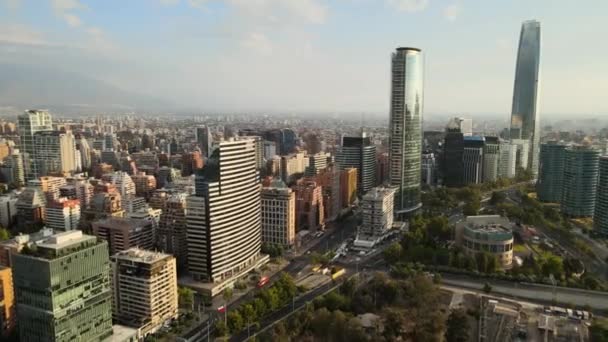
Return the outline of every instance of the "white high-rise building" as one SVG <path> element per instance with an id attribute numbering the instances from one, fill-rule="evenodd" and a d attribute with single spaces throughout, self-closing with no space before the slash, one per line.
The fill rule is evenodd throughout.
<path id="1" fill-rule="evenodd" d="M 6 195 L 0 196 L 0 225 L 5 228 L 11 227 L 15 221 L 17 214 L 17 209 L 16 205 L 18 200 L 17 196 L 13 194 Z"/>
<path id="2" fill-rule="evenodd" d="M 76 199 L 61 198 L 57 200 L 49 202 L 46 209 L 46 226 L 55 230 L 64 231 L 77 230 L 81 215 L 80 202 Z"/>
<path id="3" fill-rule="evenodd" d="M 517 146 L 512 144 L 509 142 L 501 142 L 499 145 L 499 153 L 498 176 L 500 178 L 511 178 L 515 177 L 516 170 L 516 166 Z"/>
<path id="4" fill-rule="evenodd" d="M 207 160 L 203 169 L 195 178 L 195 195 L 187 198 L 186 218 L 187 222 L 188 268 L 192 277 L 196 280 L 216 283 L 210 291 L 211 296 L 215 296 L 239 276 L 258 266 L 268 258 L 261 257 L 261 210 L 259 177 L 256 162 L 256 145 L 254 139 L 234 138 L 217 144 L 211 158 Z"/>
<path id="5" fill-rule="evenodd" d="M 131 248 L 111 256 L 112 263 L 113 315 L 115 320 L 124 325 L 139 329 L 142 337 L 154 332 L 162 327 L 164 323 L 177 318 L 178 314 L 178 295 L 176 261 L 174 257 L 170 255 L 136 248 Z"/>
<path id="6" fill-rule="evenodd" d="M 18 132 L 20 139 L 20 148 L 22 155 L 24 166 L 24 173 L 26 181 L 39 177 L 38 171 L 33 159 L 35 150 L 34 143 L 34 135 L 38 132 L 52 130 L 52 122 L 51 115 L 45 110 L 27 110 L 26 112 L 18 117 Z"/>
<path id="7" fill-rule="evenodd" d="M 370 248 L 383 239 L 393 227 L 394 219 L 394 203 L 395 189 L 388 187 L 374 187 L 363 196 L 361 202 L 362 222 L 353 245 L 359 247 Z"/>
<path id="8" fill-rule="evenodd" d="M 279 245 L 289 248 L 295 244 L 295 192 L 279 179 L 275 179 L 268 187 L 262 187 L 261 200 L 262 240 L 265 243 Z"/>
<path id="9" fill-rule="evenodd" d="M 33 159 L 38 177 L 50 175 L 58 175 L 69 174 L 76 171 L 75 140 L 71 132 L 47 131 L 34 133 L 34 148 Z"/>

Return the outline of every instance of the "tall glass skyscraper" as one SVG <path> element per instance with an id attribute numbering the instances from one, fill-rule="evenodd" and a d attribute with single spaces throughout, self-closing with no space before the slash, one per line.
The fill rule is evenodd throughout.
<path id="1" fill-rule="evenodd" d="M 563 214 L 572 217 L 591 217 L 594 213 L 595 203 L 598 187 L 599 161 L 600 151 L 594 148 L 587 146 L 573 146 L 565 149 L 564 172 L 562 182 L 562 193 L 561 210 Z"/>
<path id="2" fill-rule="evenodd" d="M 422 129 L 423 101 L 423 56 L 420 49 L 407 47 L 400 47 L 392 55 L 391 97 L 389 131 L 389 177 L 391 185 L 396 187 L 395 200 L 395 213 L 402 215 L 410 213 L 421 207 L 420 193 L 421 175 Z"/>
<path id="3" fill-rule="evenodd" d="M 515 76 L 511 122 L 511 138 L 529 140 L 528 168 L 536 175 L 538 171 L 539 144 L 540 138 L 539 107 L 539 80 L 540 58 L 540 43 L 541 37 L 540 22 L 533 20 L 523 22 L 520 37 Z"/>

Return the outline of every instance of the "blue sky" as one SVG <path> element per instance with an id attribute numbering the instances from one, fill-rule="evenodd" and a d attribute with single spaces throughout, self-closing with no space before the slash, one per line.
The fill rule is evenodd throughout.
<path id="1" fill-rule="evenodd" d="M 599 114 L 608 113 L 608 103 L 604 100 L 608 86 L 607 45 L 608 27 L 604 17 L 608 14 L 608 0 L 569 1 L 560 0 L 115 0 L 0 0 L 0 62 L 38 65 L 81 73 L 126 89 L 161 97 L 184 106 L 198 108 L 202 111 L 310 111 L 386 113 L 388 109 L 390 53 L 398 46 L 415 46 L 424 50 L 426 61 L 425 109 L 427 113 L 506 114 L 510 112 L 517 43 L 521 22 L 528 19 L 539 19 L 542 27 L 541 86 L 541 113 L 566 113 Z"/>

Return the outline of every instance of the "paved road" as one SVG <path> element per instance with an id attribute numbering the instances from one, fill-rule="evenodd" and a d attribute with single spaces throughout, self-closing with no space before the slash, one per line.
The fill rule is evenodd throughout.
<path id="1" fill-rule="evenodd" d="M 330 223 L 331 232 L 325 234 L 316 241 L 314 245 L 308 249 L 312 252 L 324 253 L 327 251 L 334 250 L 348 238 L 354 236 L 357 226 L 358 216 L 354 215 L 350 215 L 340 222 Z M 211 307 L 212 313 L 210 318 L 204 320 L 197 326 L 182 336 L 186 339 L 190 339 L 194 336 L 204 331 L 204 336 L 198 336 L 196 340 L 206 340 L 206 332 L 208 328 L 208 320 L 211 319 L 211 330 L 213 333 L 213 324 L 217 319 L 216 308 Z M 309 264 L 309 256 L 305 254 L 293 258 L 287 266 L 282 271 L 294 276 Z M 236 308 L 252 298 L 259 289 L 253 289 L 248 293 L 243 295 L 229 304 L 228 308 Z M 271 277 L 267 287 L 277 280 L 282 272 L 278 272 Z"/>
<path id="2" fill-rule="evenodd" d="M 496 293 L 518 299 L 524 299 L 535 302 L 551 303 L 555 297 L 557 302 L 565 304 L 573 304 L 580 307 L 587 305 L 594 309 L 601 310 L 608 310 L 608 293 L 556 287 L 554 296 L 554 287 L 535 284 L 512 282 L 474 278 L 447 274 L 442 274 L 442 283 L 446 285 L 451 286 L 470 289 L 481 290 L 487 281 L 492 287 L 492 293 Z"/>

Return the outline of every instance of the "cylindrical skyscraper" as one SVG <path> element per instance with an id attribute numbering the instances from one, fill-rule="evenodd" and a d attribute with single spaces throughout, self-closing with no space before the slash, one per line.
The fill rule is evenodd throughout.
<path id="1" fill-rule="evenodd" d="M 533 20 L 525 21 L 522 25 L 519 43 L 514 86 L 511 122 L 511 138 L 527 140 L 529 143 L 529 152 L 527 164 L 528 168 L 536 175 L 538 171 L 538 166 L 540 135 L 539 110 L 540 57 L 541 32 L 540 27 L 540 22 Z"/>
<path id="2" fill-rule="evenodd" d="M 404 215 L 410 213 L 421 207 L 420 192 L 421 172 L 422 133 L 423 97 L 423 57 L 420 49 L 407 47 L 400 47 L 392 54 L 391 95 L 389 131 L 389 174 L 390 184 L 396 188 L 394 203 L 396 215 Z"/>
<path id="3" fill-rule="evenodd" d="M 562 195 L 561 210 L 563 214 L 572 217 L 593 217 L 595 204 L 598 179 L 599 150 L 586 146 L 573 146 L 565 150 L 565 164 L 563 178 L 563 190 Z"/>
<path id="4" fill-rule="evenodd" d="M 562 198 L 562 188 L 564 169 L 565 153 L 567 145 L 555 142 L 550 142 L 541 145 L 540 153 L 539 172 L 538 179 L 536 185 L 538 199 L 544 202 L 560 202 Z"/>

